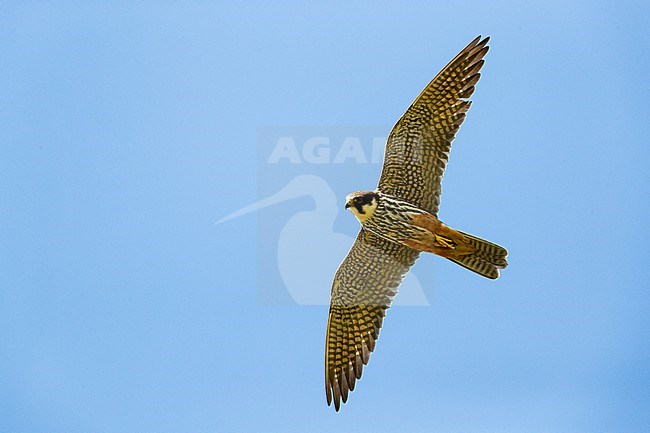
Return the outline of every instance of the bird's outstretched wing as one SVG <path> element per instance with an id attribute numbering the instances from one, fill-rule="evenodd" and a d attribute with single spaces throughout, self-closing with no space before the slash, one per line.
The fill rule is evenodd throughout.
<path id="1" fill-rule="evenodd" d="M 325 349 L 325 384 L 328 406 L 333 401 L 337 412 L 342 401 L 347 402 L 348 393 L 354 389 L 356 379 L 361 377 L 363 365 L 367 364 L 370 354 L 374 350 L 384 316 L 405 274 L 418 257 L 419 252 L 410 248 L 387 240 L 362 229 L 348 254 L 335 274 L 332 288 Z"/>
<path id="2" fill-rule="evenodd" d="M 440 199 L 442 178 L 447 163 L 452 142 L 472 102 L 466 99 L 471 96 L 480 77 L 479 72 L 484 63 L 483 58 L 488 50 L 487 44 L 489 37 L 482 40 L 480 35 L 466 47 L 444 68 L 435 77 L 419 95 L 394 127 L 387 141 L 384 163 L 378 189 L 383 192 L 398 197 L 437 216 Z"/>

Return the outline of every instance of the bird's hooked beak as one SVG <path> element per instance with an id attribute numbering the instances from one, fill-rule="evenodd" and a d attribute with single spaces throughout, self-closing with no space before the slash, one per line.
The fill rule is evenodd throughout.
<path id="1" fill-rule="evenodd" d="M 347 209 L 351 207 L 352 205 L 352 203 L 350 202 L 346 202 L 345 207 L 345 209 Z"/>

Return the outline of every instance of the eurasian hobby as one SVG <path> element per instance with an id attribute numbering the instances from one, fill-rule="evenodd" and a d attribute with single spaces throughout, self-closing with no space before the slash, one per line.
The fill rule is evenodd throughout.
<path id="1" fill-rule="evenodd" d="M 437 218 L 441 192 L 441 181 L 448 160 L 451 144 L 471 105 L 469 100 L 480 77 L 489 38 L 481 39 L 480 35 L 460 52 L 423 90 L 393 128 L 387 141 L 382 173 L 376 190 L 355 192 L 347 195 L 345 208 L 349 209 L 361 223 L 361 229 L 351 249 L 335 274 L 332 287 L 325 350 L 325 385 L 328 405 L 333 401 L 337 411 L 347 399 L 375 347 L 384 316 L 405 274 L 422 252 L 434 253 L 488 278 L 497 279 L 500 270 L 507 266 L 506 249 L 482 239 L 448 227 Z"/>

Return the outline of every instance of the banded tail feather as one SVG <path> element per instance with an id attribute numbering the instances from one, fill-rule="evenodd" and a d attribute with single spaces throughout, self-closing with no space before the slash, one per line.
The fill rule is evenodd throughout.
<path id="1" fill-rule="evenodd" d="M 505 268 L 508 264 L 506 258 L 508 253 L 506 249 L 498 245 L 477 237 L 463 232 L 459 232 L 467 238 L 470 244 L 476 250 L 471 254 L 458 257 L 446 257 L 450 260 L 478 274 L 491 279 L 495 279 L 499 277 L 499 269 Z"/>

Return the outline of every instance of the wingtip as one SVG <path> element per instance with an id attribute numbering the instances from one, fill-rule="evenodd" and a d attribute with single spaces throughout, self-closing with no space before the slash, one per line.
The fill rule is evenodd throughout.
<path id="1" fill-rule="evenodd" d="M 485 38 L 481 39 L 483 37 L 479 35 L 470 45 L 472 46 L 472 50 L 479 49 L 486 47 L 488 49 L 489 49 L 488 45 L 487 45 L 490 40 L 490 36 L 486 36 Z"/>
<path id="2" fill-rule="evenodd" d="M 326 383 L 326 395 L 327 405 L 330 406 L 331 406 L 332 400 L 332 396 L 331 389 L 328 383 Z"/>
<path id="3" fill-rule="evenodd" d="M 471 45 L 484 45 L 488 43 L 491 37 L 492 36 L 486 36 L 484 37 L 480 34 L 474 38 L 470 44 Z"/>

